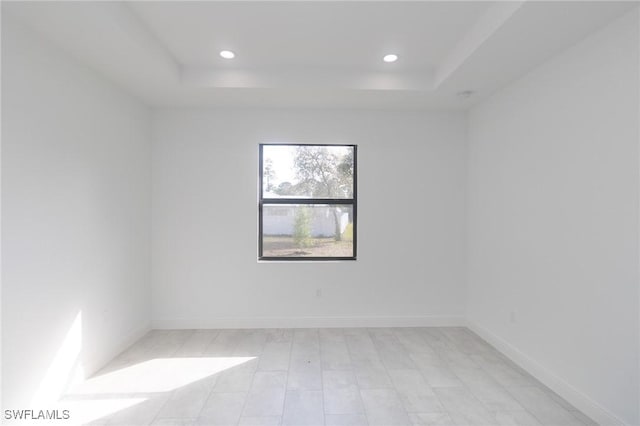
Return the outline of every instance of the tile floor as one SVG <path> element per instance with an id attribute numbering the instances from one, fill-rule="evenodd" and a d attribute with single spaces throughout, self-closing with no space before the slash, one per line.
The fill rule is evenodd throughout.
<path id="1" fill-rule="evenodd" d="M 596 424 L 466 328 L 355 328 L 351 329 L 282 329 L 153 331 L 117 357 L 92 378 L 72 389 L 63 400 L 72 407 L 84 407 L 92 415 L 86 418 L 86 425 L 243 425 L 554 425 L 591 425 Z"/>

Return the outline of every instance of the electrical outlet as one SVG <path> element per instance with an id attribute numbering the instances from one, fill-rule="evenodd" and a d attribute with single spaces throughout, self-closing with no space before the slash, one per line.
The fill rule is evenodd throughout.
<path id="1" fill-rule="evenodd" d="M 517 321 L 516 313 L 515 311 L 511 311 L 510 313 L 509 320 L 511 324 L 515 324 Z"/>
<path id="2" fill-rule="evenodd" d="M 319 287 L 316 291 L 316 297 L 322 297 L 322 289 L 320 288 Z"/>

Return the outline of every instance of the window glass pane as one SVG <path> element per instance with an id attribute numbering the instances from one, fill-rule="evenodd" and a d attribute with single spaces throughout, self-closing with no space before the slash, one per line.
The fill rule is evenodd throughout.
<path id="1" fill-rule="evenodd" d="M 263 206 L 263 213 L 262 256 L 267 257 L 353 257 L 353 209 L 351 205 L 267 205 Z"/>
<path id="2" fill-rule="evenodd" d="M 354 154 L 353 146 L 310 146 L 263 145 L 263 198 L 353 198 Z"/>

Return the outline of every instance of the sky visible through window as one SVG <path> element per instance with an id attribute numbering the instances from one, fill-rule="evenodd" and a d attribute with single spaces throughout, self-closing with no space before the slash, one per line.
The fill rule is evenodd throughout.
<path id="1" fill-rule="evenodd" d="M 294 146 L 287 146 L 269 147 L 265 146 L 264 151 L 264 159 L 265 163 L 271 160 L 274 170 L 277 170 L 277 174 L 272 178 L 272 184 L 276 186 L 283 182 L 292 182 L 295 178 L 294 162 L 295 148 Z M 265 186 L 268 182 L 263 182 Z"/>
<path id="2" fill-rule="evenodd" d="M 292 184 L 299 183 L 295 169 L 294 162 L 296 151 L 299 146 L 285 145 L 264 145 L 263 158 L 263 169 L 270 166 L 273 172 L 272 176 L 268 177 L 263 174 L 263 190 L 269 193 L 269 196 L 279 196 L 272 190 L 282 184 L 288 182 Z M 340 158 L 344 158 L 352 148 L 345 146 L 330 146 L 326 149 Z"/>

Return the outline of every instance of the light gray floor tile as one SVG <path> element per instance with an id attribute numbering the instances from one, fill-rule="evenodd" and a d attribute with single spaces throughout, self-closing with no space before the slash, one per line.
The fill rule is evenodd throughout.
<path id="1" fill-rule="evenodd" d="M 108 420 L 107 425 L 112 426 L 148 425 L 154 420 L 162 407 L 166 402 L 169 394 L 153 395 L 148 399 L 140 403 L 115 413 Z"/>
<path id="2" fill-rule="evenodd" d="M 494 414 L 487 410 L 485 406 L 478 400 L 466 388 L 458 387 L 452 387 L 450 388 L 434 388 L 434 391 L 445 409 L 450 415 L 455 424 L 482 425 L 493 425 L 497 424 Z"/>
<path id="3" fill-rule="evenodd" d="M 300 354 L 304 356 L 319 354 L 320 352 L 320 343 L 317 329 L 295 329 L 293 336 L 292 356 Z"/>
<path id="4" fill-rule="evenodd" d="M 560 425 L 584 425 L 581 421 L 568 410 L 564 408 L 545 392 L 537 387 L 515 387 L 509 389 L 516 400 L 528 411 L 543 425 L 553 426 Z"/>
<path id="5" fill-rule="evenodd" d="M 221 392 L 225 393 L 234 392 L 246 392 L 249 390 L 253 377 L 254 372 L 243 370 L 239 371 L 227 372 L 222 372 L 213 388 L 213 392 Z"/>
<path id="6" fill-rule="evenodd" d="M 139 399 L 139 403 L 92 421 L 95 426 L 118 425 L 160 425 L 164 426 L 227 425 L 383 425 L 404 424 L 446 426 L 508 426 L 593 426 L 594 422 L 469 330 L 462 328 L 360 328 L 352 329 L 190 330 L 153 330 L 112 360 L 92 378 L 70 391 L 63 399 L 75 402 L 102 398 Z M 163 387 L 162 370 L 152 377 L 141 379 L 138 366 L 156 359 L 189 358 L 246 357 L 253 359 L 191 383 L 181 383 L 179 388 Z M 176 371 L 166 372 L 175 378 Z"/>
<path id="7" fill-rule="evenodd" d="M 352 385 L 357 385 L 356 377 L 352 370 L 323 370 L 323 387 L 326 389 L 339 389 L 346 388 Z"/>
<path id="8" fill-rule="evenodd" d="M 449 348 L 445 349 L 436 351 L 440 356 L 454 372 L 462 370 L 480 370 L 481 368 L 468 354 L 461 352 L 455 348 Z"/>
<path id="9" fill-rule="evenodd" d="M 493 349 L 488 344 L 465 328 L 456 327 L 442 328 L 442 334 L 451 341 L 452 341 L 455 347 L 460 353 L 469 354 L 481 353 Z"/>
<path id="10" fill-rule="evenodd" d="M 175 356 L 176 352 L 178 351 L 194 332 L 196 330 L 162 330 L 158 332 L 156 344 L 151 347 L 149 354 L 154 358 L 162 358 Z"/>
<path id="11" fill-rule="evenodd" d="M 310 350 L 307 351 L 300 348 L 296 348 L 295 345 L 302 345 L 299 343 L 294 343 L 291 352 L 289 368 L 302 367 L 308 364 L 316 365 L 319 369 L 321 365 L 320 351 Z"/>
<path id="12" fill-rule="evenodd" d="M 438 413 L 409 413 L 410 420 L 413 426 L 455 426 L 451 418 L 448 413 L 444 412 L 440 412 Z"/>
<path id="13" fill-rule="evenodd" d="M 261 330 L 244 330 L 240 333 L 236 344 L 233 351 L 233 356 L 252 356 L 256 357 L 260 356 L 265 345 L 266 339 L 267 337 L 265 331 L 260 329 Z"/>
<path id="14" fill-rule="evenodd" d="M 529 375 L 510 365 L 498 356 L 488 356 L 485 354 L 475 354 L 470 356 L 473 360 L 497 382 L 506 388 L 513 387 L 523 387 L 538 386 L 538 382 Z"/>
<path id="15" fill-rule="evenodd" d="M 195 330 L 184 342 L 180 348 L 179 347 L 174 356 L 179 357 L 187 357 L 200 356 L 204 354 L 206 350 L 211 344 L 217 335 L 218 334 L 218 330 Z"/>
<path id="16" fill-rule="evenodd" d="M 359 414 L 364 413 L 364 410 L 359 389 L 357 385 L 351 385 L 343 388 L 331 389 L 324 389 L 323 393 L 324 399 L 324 409 L 326 414 Z"/>
<path id="17" fill-rule="evenodd" d="M 235 424 L 239 421 L 246 397 L 246 393 L 242 392 L 233 392 L 229 393 L 212 393 L 206 403 L 197 420 L 197 425 L 222 425 L 226 426 Z"/>
<path id="18" fill-rule="evenodd" d="M 504 426 L 539 426 L 540 424 L 534 416 L 527 411 L 523 410 L 517 410 L 513 411 L 497 411 L 495 415 L 499 425 Z"/>
<path id="19" fill-rule="evenodd" d="M 240 335 L 238 330 L 220 330 L 209 346 L 205 350 L 204 354 L 207 356 L 224 357 L 229 357 L 234 355 L 234 350 L 237 344 Z"/>
<path id="20" fill-rule="evenodd" d="M 435 395 L 428 395 L 424 394 L 419 391 L 403 391 L 398 393 L 404 407 L 407 412 L 440 412 L 444 410 L 438 399 Z"/>
<path id="21" fill-rule="evenodd" d="M 507 390 L 496 384 L 490 383 L 475 383 L 468 386 L 471 391 L 489 410 L 499 411 L 519 410 L 524 408 L 511 396 Z"/>
<path id="22" fill-rule="evenodd" d="M 490 410 L 499 411 L 522 410 L 522 406 L 509 394 L 507 390 L 496 382 L 486 373 L 482 369 L 467 369 L 457 370 L 456 373 L 459 378 L 474 395 L 479 400 Z"/>
<path id="23" fill-rule="evenodd" d="M 256 372 L 253 381 L 242 415 L 244 417 L 263 417 L 282 416 L 285 393 L 287 376 L 285 372 Z"/>
<path id="24" fill-rule="evenodd" d="M 266 339 L 266 343 L 275 342 L 291 342 L 293 338 L 293 329 L 265 329 Z"/>
<path id="25" fill-rule="evenodd" d="M 394 370 L 387 370 L 389 375 L 395 388 L 400 391 L 405 390 L 418 390 L 425 394 L 434 395 L 432 388 L 427 383 L 418 369 L 401 369 L 397 370 L 393 369 Z"/>
<path id="26" fill-rule="evenodd" d="M 374 361 L 358 361 L 354 362 L 354 370 L 360 389 L 392 388 L 393 386 L 386 369 L 380 360 L 376 360 Z"/>
<path id="27" fill-rule="evenodd" d="M 216 380 L 215 376 L 196 382 L 175 390 L 171 395 L 158 414 L 158 418 L 197 418 L 211 392 Z"/>
<path id="28" fill-rule="evenodd" d="M 318 328 L 318 335 L 322 342 L 323 339 L 336 340 L 344 340 L 344 329 L 340 328 Z"/>
<path id="29" fill-rule="evenodd" d="M 443 350 L 449 348 L 455 348 L 455 346 L 449 339 L 445 337 L 442 331 L 445 327 L 434 327 L 432 328 L 422 328 L 421 330 L 427 341 L 430 347 L 431 347 L 435 350 Z"/>
<path id="30" fill-rule="evenodd" d="M 226 393 L 233 392 L 245 392 L 249 391 L 257 365 L 257 359 L 255 359 L 230 368 L 218 374 L 216 382 L 213 388 L 213 392 L 222 392 Z"/>
<path id="31" fill-rule="evenodd" d="M 393 328 L 385 327 L 368 327 L 367 330 L 369 334 L 372 338 L 384 337 L 389 336 L 394 336 L 394 332 Z"/>
<path id="32" fill-rule="evenodd" d="M 360 414 L 365 412 L 362 403 L 356 378 L 354 372 L 350 370 L 325 370 L 323 373 L 323 380 L 325 413 L 330 414 Z"/>
<path id="33" fill-rule="evenodd" d="M 461 410 L 459 411 L 453 411 L 448 413 L 455 425 L 480 426 L 498 426 L 497 420 L 491 412 L 485 411 Z"/>
<path id="34" fill-rule="evenodd" d="M 246 403 L 242 415 L 244 417 L 258 417 L 281 416 L 283 411 L 285 392 L 285 388 L 272 388 L 249 392 Z"/>
<path id="35" fill-rule="evenodd" d="M 408 416 L 396 391 L 392 389 L 362 389 L 361 394 L 365 409 L 367 418 L 370 425 L 379 425 L 383 426 L 398 425 L 409 425 L 411 424 Z"/>
<path id="36" fill-rule="evenodd" d="M 321 391 L 298 390 L 287 390 L 286 395 L 283 419 L 283 425 L 294 426 L 315 426 L 324 424 L 323 397 Z"/>
<path id="37" fill-rule="evenodd" d="M 265 371 L 276 370 L 284 371 L 288 369 L 291 351 L 291 341 L 268 341 L 265 345 L 259 360 L 258 370 Z"/>
<path id="38" fill-rule="evenodd" d="M 239 422 L 239 426 L 279 426 L 281 423 L 281 416 L 268 416 L 266 417 L 241 417 Z"/>
<path id="39" fill-rule="evenodd" d="M 85 423 L 83 423 L 83 426 L 107 426 L 111 416 L 105 416 L 100 418 L 92 420 L 91 420 Z"/>
<path id="40" fill-rule="evenodd" d="M 428 384 L 432 387 L 460 387 L 464 385 L 449 366 L 439 355 L 431 353 L 413 353 L 409 355 L 422 374 Z"/>
<path id="41" fill-rule="evenodd" d="M 270 372 L 272 371 L 265 372 L 259 371 L 255 373 L 253 381 L 251 388 L 251 392 L 272 389 L 280 389 L 284 390 L 286 387 L 287 376 L 286 372 L 282 371 Z"/>
<path id="42" fill-rule="evenodd" d="M 151 423 L 151 426 L 196 426 L 196 419 L 184 418 L 160 418 L 162 419 L 157 419 Z"/>
<path id="43" fill-rule="evenodd" d="M 398 340 L 392 331 L 390 334 L 380 334 L 372 338 L 374 344 L 381 360 L 387 369 L 415 369 L 416 366 Z"/>
<path id="44" fill-rule="evenodd" d="M 418 370 L 389 370 L 389 374 L 396 390 L 403 405 L 407 412 L 441 412 L 443 408 L 432 389 L 426 382 Z"/>
<path id="45" fill-rule="evenodd" d="M 434 349 L 429 344 L 419 329 L 411 328 L 399 328 L 394 330 L 394 334 L 404 349 L 407 354 L 412 353 L 421 353 L 425 352 L 430 353 L 434 353 Z"/>
<path id="46" fill-rule="evenodd" d="M 322 390 L 322 372 L 319 363 L 308 361 L 310 362 L 295 364 L 291 364 L 289 371 L 287 383 L 287 389 L 296 390 Z"/>
<path id="47" fill-rule="evenodd" d="M 290 370 L 287 389 L 294 390 L 322 390 L 321 371 L 317 368 L 310 368 L 306 369 L 302 369 Z"/>
<path id="48" fill-rule="evenodd" d="M 292 354 L 289 365 L 287 389 L 316 390 L 321 390 L 322 386 L 322 375 L 320 359 L 320 353 L 314 349 L 306 351 L 300 348 L 292 347 Z M 299 342 L 294 342 L 293 345 L 303 345 Z"/>
<path id="49" fill-rule="evenodd" d="M 325 426 L 367 426 L 368 424 L 366 416 L 363 414 L 351 414 L 335 415 L 331 415 L 327 414 L 325 417 Z"/>
<path id="50" fill-rule="evenodd" d="M 351 359 L 348 348 L 343 336 L 341 335 L 339 339 L 334 338 L 330 339 L 321 337 L 321 360 L 323 369 L 332 369 L 336 370 L 345 369 L 349 369 L 352 367 L 351 363 Z"/>
<path id="51" fill-rule="evenodd" d="M 352 362 L 361 361 L 379 360 L 380 358 L 376 348 L 371 338 L 368 333 L 362 331 L 352 332 L 354 333 L 345 332 L 345 339 Z"/>

